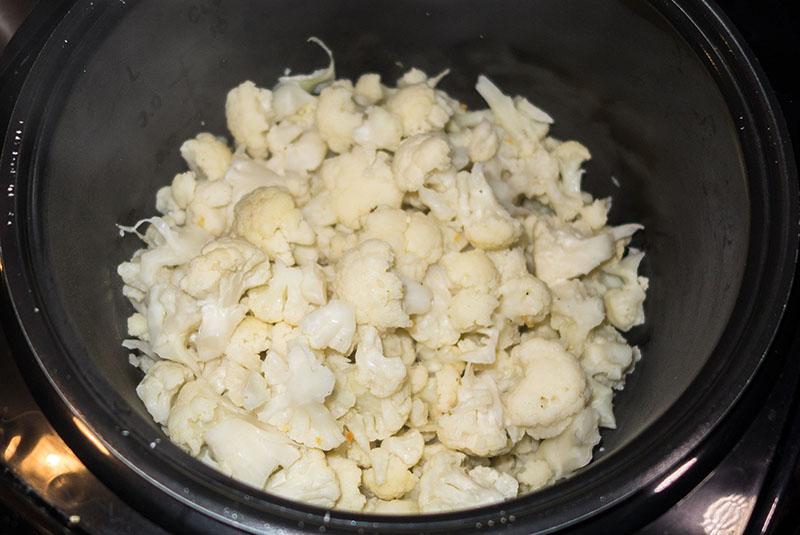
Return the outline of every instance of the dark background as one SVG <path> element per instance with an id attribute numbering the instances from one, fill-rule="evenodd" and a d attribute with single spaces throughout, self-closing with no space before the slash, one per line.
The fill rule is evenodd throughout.
<path id="1" fill-rule="evenodd" d="M 793 142 L 795 153 L 800 154 L 800 65 L 800 0 L 719 0 L 718 3 L 732 20 L 754 52 L 771 83 L 782 108 Z M 0 53 L 8 42 L 16 29 L 35 2 L 31 0 L 0 0 Z M 19 502 L 9 507 L 3 506 L 0 499 L 0 533 L 22 533 L 36 530 L 22 518 L 28 518 L 32 504 Z M 794 503 L 800 504 L 800 471 L 795 466 L 791 498 L 783 501 L 787 504 Z M 6 495 L 9 489 L 3 487 L 13 484 L 0 473 L 0 495 Z M 797 520 L 797 515 L 789 515 L 789 525 Z M 796 527 L 784 524 L 784 528 L 792 530 Z"/>

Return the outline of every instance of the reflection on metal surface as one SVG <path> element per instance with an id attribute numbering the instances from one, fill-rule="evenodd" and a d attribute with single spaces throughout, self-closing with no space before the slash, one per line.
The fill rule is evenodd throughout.
<path id="1" fill-rule="evenodd" d="M 739 494 L 732 494 L 718 499 L 709 506 L 703 515 L 701 526 L 707 535 L 739 535 L 744 533 L 755 500 Z"/>
<path id="2" fill-rule="evenodd" d="M 11 459 L 14 455 L 19 445 L 22 438 L 21 435 L 17 434 L 12 437 L 9 441 L 4 451 L 3 456 L 4 460 L 7 461 Z"/>
<path id="3" fill-rule="evenodd" d="M 18 451 L 26 456 L 19 461 L 19 471 L 25 475 L 26 481 L 34 481 L 43 485 L 48 485 L 55 479 L 63 475 L 85 470 L 83 464 L 64 446 L 59 437 L 52 435 L 44 435 L 26 452 Z"/>
<path id="4" fill-rule="evenodd" d="M 662 492 L 676 481 L 697 462 L 697 458 L 693 457 L 678 468 L 657 485 L 653 492 L 657 493 Z"/>
<path id="5" fill-rule="evenodd" d="M 72 417 L 73 422 L 76 426 L 87 439 L 102 453 L 107 456 L 111 455 L 109 451 L 106 447 L 88 427 L 87 425 L 75 416 Z"/>

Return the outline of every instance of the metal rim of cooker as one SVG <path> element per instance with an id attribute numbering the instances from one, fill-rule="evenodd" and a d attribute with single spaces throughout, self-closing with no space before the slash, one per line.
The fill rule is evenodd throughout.
<path id="1" fill-rule="evenodd" d="M 130 498 L 134 505 L 174 527 L 255 530 L 282 528 L 407 532 L 479 529 L 502 525 L 528 533 L 542 533 L 573 526 L 633 499 L 666 500 L 670 486 L 693 476 L 701 464 L 693 454 L 730 411 L 764 359 L 780 321 L 791 288 L 798 246 L 798 196 L 796 171 L 788 134 L 773 95 L 757 62 L 725 16 L 709 1 L 649 0 L 695 50 L 717 82 L 736 124 L 749 179 L 752 225 L 744 278 L 750 284 L 742 289 L 722 339 L 693 385 L 658 421 L 659 428 L 638 437 L 624 449 L 629 455 L 606 459 L 601 470 L 588 470 L 572 478 L 569 485 L 559 485 L 496 505 L 450 513 L 398 517 L 345 513 L 299 504 L 252 489 L 204 466 L 183 467 L 186 455 L 174 448 L 153 450 L 145 436 L 121 440 L 114 407 L 93 407 L 90 419 L 83 411 L 92 404 L 92 390 L 71 379 L 81 373 L 59 358 L 61 348 L 40 305 L 31 252 L 35 244 L 31 228 L 36 206 L 28 187 L 37 171 L 38 124 L 49 110 L 48 94 L 72 50 L 61 46 L 61 42 L 78 41 L 85 30 L 102 19 L 104 14 L 126 9 L 125 3 L 75 2 L 67 9 L 50 11 L 38 32 L 27 33 L 44 43 L 40 52 L 22 55 L 31 66 L 13 101 L 0 164 L 2 183 L 7 192 L 0 201 L 7 223 L 0 226 L 4 304 L 1 311 L 7 331 L 11 321 L 22 327 L 8 333 L 21 367 L 48 415 L 79 455 L 111 488 Z"/>

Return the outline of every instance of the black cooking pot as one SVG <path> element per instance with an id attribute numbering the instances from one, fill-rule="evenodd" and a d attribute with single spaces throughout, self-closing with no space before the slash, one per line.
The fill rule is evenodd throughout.
<path id="1" fill-rule="evenodd" d="M 699 468 L 726 446 L 714 441 L 723 422 L 728 436 L 745 423 L 725 420 L 760 365 L 779 321 L 789 291 L 797 249 L 798 212 L 795 170 L 783 125 L 759 68 L 715 7 L 705 1 L 458 0 L 438 1 L 85 0 L 39 6 L 2 62 L 1 120 L 8 122 L 0 167 L 3 191 L 0 228 L 5 299 L 2 312 L 20 364 L 46 412 L 82 459 L 110 486 L 146 514 L 179 531 L 286 528 L 408 532 L 505 528 L 526 534 L 565 528 L 614 531 L 642 524 L 703 473 Z M 618 429 L 605 433 L 595 461 L 571 477 L 543 491 L 494 506 L 445 514 L 396 517 L 328 512 L 261 493 L 221 475 L 170 444 L 133 392 L 140 375 L 120 346 L 130 310 L 114 268 L 139 245 L 132 239 L 120 239 L 115 223 L 129 224 L 154 212 L 154 193 L 182 168 L 177 147 L 201 129 L 223 135 L 225 91 L 248 78 L 268 87 L 287 66 L 297 73 L 326 63 L 318 48 L 305 44 L 307 36 L 319 36 L 334 50 L 340 77 L 376 70 L 391 81 L 410 65 L 432 72 L 451 68 L 441 87 L 473 106 L 481 105 L 472 88 L 478 74 L 485 73 L 507 92 L 523 94 L 556 117 L 555 136 L 578 139 L 592 150 L 585 187 L 597 196 L 614 195 L 613 223 L 640 221 L 647 227 L 638 245 L 648 251 L 643 273 L 650 277 L 646 327 L 630 334 L 645 355 L 616 401 Z"/>

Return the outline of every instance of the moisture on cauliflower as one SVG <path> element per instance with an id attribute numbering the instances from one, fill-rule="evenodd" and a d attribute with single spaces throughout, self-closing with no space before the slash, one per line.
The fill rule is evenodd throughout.
<path id="1" fill-rule="evenodd" d="M 310 38 L 331 57 L 327 66 L 307 74 L 283 75 L 271 89 L 246 81 L 229 91 L 224 104 L 229 136 L 203 131 L 179 146 L 186 165 L 155 193 L 157 215 L 118 229 L 142 239 L 142 247 L 116 268 L 133 311 L 127 314 L 127 338 L 121 342 L 129 361 L 144 374 L 135 390 L 146 410 L 176 445 L 228 476 L 281 497 L 321 507 L 375 514 L 408 514 L 448 511 L 492 504 L 546 487 L 590 462 L 601 428 L 616 428 L 613 399 L 642 356 L 621 334 L 643 323 L 648 279 L 639 274 L 644 253 L 629 246 L 640 224 L 609 225 L 610 198 L 596 199 L 582 189 L 583 165 L 592 156 L 582 143 L 550 137 L 553 118 L 523 97 L 508 95 L 483 75 L 475 86 L 489 107 L 472 111 L 436 86 L 449 71 L 431 77 L 413 67 L 390 87 L 374 72 L 354 80 L 336 79 L 332 53 L 317 38 Z"/>

